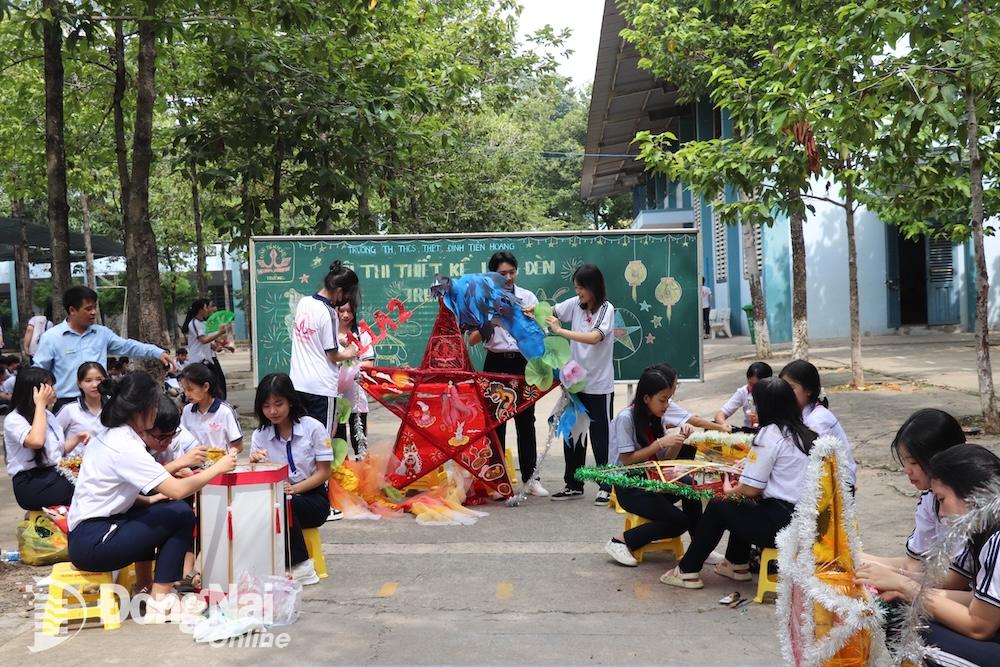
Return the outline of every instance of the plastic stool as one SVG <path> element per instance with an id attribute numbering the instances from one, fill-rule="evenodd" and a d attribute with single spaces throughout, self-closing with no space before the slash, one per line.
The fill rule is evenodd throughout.
<path id="1" fill-rule="evenodd" d="M 769 574 L 769 564 L 773 562 L 777 563 L 778 553 L 776 548 L 764 548 L 761 553 L 760 558 L 760 566 L 758 576 L 758 584 L 757 591 L 754 601 L 757 603 L 763 603 L 766 593 L 773 593 L 777 596 L 777 574 L 773 580 Z"/>
<path id="2" fill-rule="evenodd" d="M 627 514 L 626 510 L 621 507 L 617 500 L 616 492 L 613 486 L 609 498 L 609 506 L 614 509 L 616 513 L 623 514 Z"/>
<path id="3" fill-rule="evenodd" d="M 118 571 L 117 583 L 131 593 L 136 581 L 135 564 L 131 564 L 126 567 Z"/>
<path id="4" fill-rule="evenodd" d="M 680 560 L 683 556 L 685 550 L 680 536 L 676 537 L 653 541 L 632 553 L 638 562 L 642 562 L 643 558 L 646 553 L 661 551 L 668 551 L 673 553 L 675 559 Z M 624 530 L 626 531 L 636 527 L 651 522 L 640 516 L 629 513 L 626 513 Z"/>
<path id="5" fill-rule="evenodd" d="M 120 628 L 118 599 L 115 597 L 111 572 L 95 573 L 78 571 L 71 563 L 59 563 L 53 566 L 48 587 L 48 597 L 45 608 L 42 625 L 42 633 L 46 635 L 58 635 L 63 623 L 74 620 L 87 620 L 99 617 L 106 631 Z M 96 586 L 100 589 L 96 592 L 87 590 Z"/>
<path id="6" fill-rule="evenodd" d="M 507 470 L 510 483 L 512 488 L 516 487 L 518 483 L 518 475 L 517 471 L 514 467 L 513 460 L 513 456 L 511 450 L 505 448 L 505 457 Z"/>
<path id="7" fill-rule="evenodd" d="M 309 557 L 313 562 L 314 568 L 319 578 L 327 578 L 328 574 L 320 536 L 318 528 L 306 528 L 302 530 L 305 541 Z"/>

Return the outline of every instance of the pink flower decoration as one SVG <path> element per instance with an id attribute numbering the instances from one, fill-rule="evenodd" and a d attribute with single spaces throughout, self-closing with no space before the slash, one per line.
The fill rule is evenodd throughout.
<path id="1" fill-rule="evenodd" d="M 562 384 L 568 387 L 572 386 L 584 380 L 588 376 L 586 371 L 576 360 L 571 360 L 560 370 L 560 376 Z"/>
<path id="2" fill-rule="evenodd" d="M 354 384 L 360 368 L 358 364 L 342 365 L 339 370 L 338 385 L 341 395 L 344 395 Z"/>

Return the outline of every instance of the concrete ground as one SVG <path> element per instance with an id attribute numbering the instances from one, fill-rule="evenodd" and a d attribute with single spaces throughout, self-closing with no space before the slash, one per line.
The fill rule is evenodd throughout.
<path id="1" fill-rule="evenodd" d="M 494 504 L 483 508 L 490 514 L 468 527 L 421 527 L 410 518 L 392 521 L 340 521 L 320 528 L 331 578 L 306 589 L 301 619 L 286 629 L 288 644 L 283 648 L 213 647 L 197 644 L 173 627 L 141 627 L 128 620 L 118 631 L 86 629 L 58 647 L 37 655 L 28 651 L 33 639 L 32 619 L 24 617 L 14 582 L 29 580 L 33 567 L 6 568 L 0 581 L 0 662 L 57 662 L 175 664 L 186 660 L 206 664 L 583 664 L 780 665 L 774 605 L 752 605 L 733 611 L 716 602 L 734 589 L 752 597 L 755 584 L 737 584 L 706 573 L 703 591 L 682 591 L 659 584 L 658 576 L 673 563 L 668 555 L 652 554 L 637 568 L 618 567 L 603 552 L 603 542 L 623 528 L 620 514 L 591 505 L 595 488 L 588 486 L 586 499 L 559 503 L 533 497 L 516 509 Z M 915 409 L 930 406 L 943 408 L 962 418 L 979 413 L 972 338 L 962 333 L 865 338 L 867 381 L 875 383 L 869 392 L 838 391 L 849 379 L 849 351 L 844 341 L 816 341 L 811 353 L 831 391 L 831 406 L 848 430 L 859 462 L 858 504 L 865 548 L 876 553 L 899 554 L 911 528 L 915 494 L 889 455 L 888 444 L 901 422 Z M 676 396 L 686 408 L 709 417 L 740 383 L 753 351 L 747 338 L 705 341 L 705 383 L 684 383 Z M 233 386 L 230 399 L 246 414 L 253 404 L 247 353 L 224 358 Z M 555 446 L 542 470 L 543 483 L 551 491 L 560 490 L 563 466 L 560 448 Z M 13 527 L 19 515 L 7 480 L 0 479 L 0 523 Z M 372 413 L 370 439 L 392 439 L 397 421 L 380 410 Z M 553 400 L 549 396 L 536 411 L 547 417 Z M 625 387 L 618 388 L 616 409 L 625 405 Z M 13 544 L 12 527 L 0 542 Z M 780 352 L 771 363 L 777 368 L 785 361 Z"/>

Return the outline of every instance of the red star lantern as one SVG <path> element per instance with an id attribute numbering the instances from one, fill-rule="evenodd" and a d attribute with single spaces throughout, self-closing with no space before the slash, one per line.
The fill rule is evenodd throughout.
<path id="1" fill-rule="evenodd" d="M 453 460 L 473 474 L 474 478 L 504 496 L 513 495 L 502 444 L 496 434 L 497 427 L 529 407 L 547 393 L 526 383 L 523 376 L 478 372 L 473 368 L 454 315 L 443 303 L 439 301 L 439 312 L 419 369 L 379 367 L 363 368 L 359 374 L 359 382 L 363 389 L 403 421 L 397 435 L 394 452 L 398 464 L 387 472 L 387 479 L 396 489 L 401 489 L 434 470 L 448 460 Z"/>

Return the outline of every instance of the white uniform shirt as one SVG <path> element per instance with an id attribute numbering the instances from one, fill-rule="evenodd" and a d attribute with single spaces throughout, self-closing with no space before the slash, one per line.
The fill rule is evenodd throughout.
<path id="1" fill-rule="evenodd" d="M 711 289 L 703 285 L 701 288 L 702 308 L 710 308 L 711 304 L 712 294 Z"/>
<path id="2" fill-rule="evenodd" d="M 216 398 L 205 413 L 200 412 L 195 405 L 190 403 L 184 406 L 181 417 L 181 425 L 196 439 L 198 443 L 207 447 L 228 450 L 233 441 L 242 440 L 242 433 L 235 413 L 230 405 Z"/>
<path id="3" fill-rule="evenodd" d="M 32 326 L 32 336 L 29 342 L 27 350 L 27 355 L 34 356 L 37 352 L 40 339 L 43 333 L 55 325 L 43 315 L 36 315 L 29 319 L 27 326 Z"/>
<path id="4" fill-rule="evenodd" d="M 502 326 L 495 326 L 491 338 L 483 344 L 487 350 L 494 352 L 503 353 L 520 351 L 516 341 L 506 329 Z M 516 300 L 520 301 L 520 305 L 515 304 L 515 307 L 528 308 L 537 304 L 538 300 L 534 293 L 515 284 L 513 290 L 513 294 Z"/>
<path id="5" fill-rule="evenodd" d="M 324 424 L 308 416 L 303 416 L 298 423 L 293 424 L 292 435 L 290 441 L 283 440 L 277 434 L 277 429 L 272 426 L 254 430 L 251 443 L 251 451 L 264 451 L 269 461 L 276 463 L 287 463 L 289 467 L 289 481 L 294 484 L 303 481 L 312 475 L 317 469 L 316 461 L 333 461 L 333 453 L 330 435 Z M 291 452 L 291 461 L 288 455 L 289 448 Z"/>
<path id="6" fill-rule="evenodd" d="M 329 360 L 326 352 L 338 350 L 338 318 L 330 302 L 317 294 L 309 297 L 302 298 L 297 305 L 291 337 L 292 344 L 290 370 L 289 375 L 297 391 L 329 397 L 338 397 L 339 365 Z"/>
<path id="7" fill-rule="evenodd" d="M 637 439 L 633 419 L 632 406 L 630 405 L 617 414 L 612 421 L 609 428 L 609 452 L 608 459 L 609 465 L 623 465 L 620 458 L 621 454 L 633 452 L 641 448 Z M 673 427 L 679 426 L 687 421 L 690 415 L 687 411 L 671 401 L 668 405 L 667 410 L 661 419 L 662 424 L 665 431 Z"/>
<path id="8" fill-rule="evenodd" d="M 344 393 L 344 398 L 351 402 L 351 413 L 369 413 L 369 407 L 367 394 L 356 381 L 351 383 Z M 358 339 L 362 346 L 367 348 L 354 363 L 359 363 L 365 361 L 374 361 L 376 355 L 371 336 L 368 332 L 360 332 Z"/>
<path id="9" fill-rule="evenodd" d="M 148 452 L 142 439 L 128 425 L 107 429 L 93 438 L 88 446 L 88 452 L 81 466 L 68 518 L 69 527 L 71 531 L 82 521 L 93 518 L 105 518 L 124 513 L 132 507 L 140 493 L 148 493 L 171 476 Z"/>
<path id="10" fill-rule="evenodd" d="M 747 417 L 747 411 L 753 407 L 752 394 L 746 385 L 741 385 L 725 403 L 720 410 L 727 418 L 739 411 L 744 414 L 744 426 L 748 427 L 752 425 Z"/>
<path id="11" fill-rule="evenodd" d="M 609 301 L 602 304 L 594 314 L 579 307 L 579 297 L 574 296 L 555 305 L 554 314 L 562 321 L 571 323 L 571 330 L 578 332 L 599 331 L 602 338 L 596 345 L 590 345 L 574 341 L 570 343 L 572 359 L 578 362 L 587 372 L 586 383 L 583 393 L 601 395 L 612 394 L 614 390 L 613 349 L 615 344 L 614 327 L 614 307 Z"/>
<path id="12" fill-rule="evenodd" d="M 749 486 L 763 490 L 762 498 L 775 498 L 795 504 L 800 499 L 805 480 L 808 458 L 796 445 L 793 437 L 782 432 L 777 425 L 771 424 L 762 428 L 756 436 L 747 458 L 740 482 Z"/>
<path id="13" fill-rule="evenodd" d="M 17 375 L 16 374 L 12 374 L 0 383 L 0 392 L 12 394 Z"/>
<path id="14" fill-rule="evenodd" d="M 211 348 L 211 343 L 203 343 L 199 341 L 199 336 L 206 336 L 205 327 L 205 321 L 195 318 L 190 321 L 187 335 L 188 363 L 210 361 L 216 356 L 214 352 Z"/>
<path id="15" fill-rule="evenodd" d="M 35 461 L 35 449 L 24 446 L 24 442 L 32 427 L 31 423 L 15 410 L 4 417 L 3 430 L 7 473 L 12 478 L 20 472 L 34 469 L 38 466 Z M 51 412 L 46 411 L 46 424 L 47 430 L 44 448 L 46 466 L 56 465 L 63 455 L 65 442 L 63 431 L 56 418 Z"/>
<path id="16" fill-rule="evenodd" d="M 966 544 L 961 554 L 952 564 L 951 568 L 966 577 L 972 580 L 972 590 L 974 597 L 995 607 L 1000 607 L 1000 569 L 997 562 L 1000 551 L 1000 531 L 996 531 L 988 538 L 976 554 L 972 554 L 973 550 L 971 543 Z"/>
<path id="17" fill-rule="evenodd" d="M 197 439 L 181 425 L 176 434 L 175 434 L 167 448 L 160 452 L 149 450 L 150 453 L 157 462 L 164 465 L 173 461 L 185 454 L 189 451 L 199 446 Z"/>
<path id="18" fill-rule="evenodd" d="M 690 420 L 691 414 L 681 406 L 670 399 L 667 407 L 662 418 L 662 422 L 665 429 L 681 426 Z"/>
<path id="19" fill-rule="evenodd" d="M 916 559 L 922 559 L 934 544 L 941 526 L 941 522 L 937 512 L 937 504 L 933 493 L 929 490 L 922 492 L 916 508 L 914 519 L 915 523 L 914 528 L 906 543 L 906 551 L 909 556 Z"/>
<path id="20" fill-rule="evenodd" d="M 86 432 L 93 435 L 105 428 L 100 420 L 100 411 L 95 416 L 86 406 L 82 393 L 77 400 L 64 405 L 56 416 L 57 420 L 62 428 L 67 439 L 81 432 Z M 79 445 L 70 452 L 75 455 L 82 455 L 84 451 L 84 445 Z"/>
<path id="21" fill-rule="evenodd" d="M 848 482 L 851 487 L 856 486 L 856 472 L 857 466 L 849 440 L 846 433 L 836 417 L 830 410 L 818 404 L 813 406 L 807 406 L 803 411 L 803 422 L 820 437 L 830 435 L 843 443 L 848 464 Z"/>

